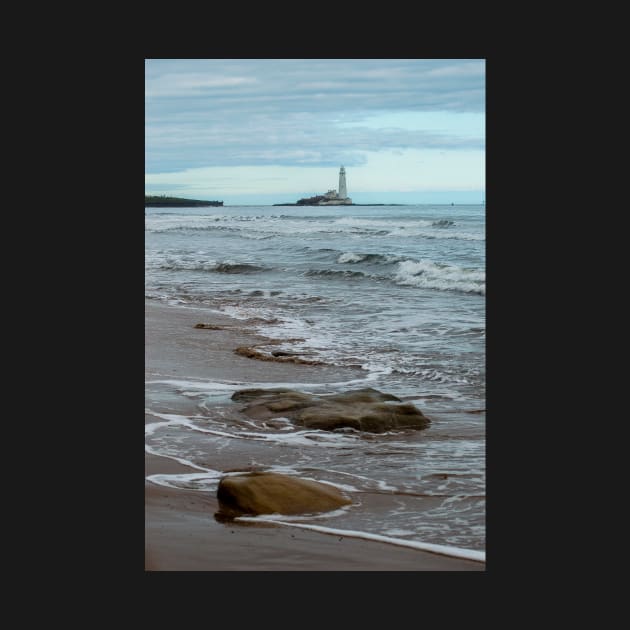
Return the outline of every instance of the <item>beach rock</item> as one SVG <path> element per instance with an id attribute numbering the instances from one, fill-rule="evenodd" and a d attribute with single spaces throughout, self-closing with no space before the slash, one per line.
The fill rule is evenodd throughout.
<path id="1" fill-rule="evenodd" d="M 366 388 L 329 396 L 317 396 L 284 388 L 239 390 L 233 394 L 232 399 L 236 401 L 244 401 L 248 403 L 241 411 L 250 417 L 263 420 L 279 416 L 289 418 L 293 423 L 307 428 L 331 431 L 348 428 L 371 433 L 381 433 L 394 429 L 424 429 L 429 426 L 430 420 L 411 403 L 403 403 L 398 397 L 370 388 Z"/>
<path id="2" fill-rule="evenodd" d="M 397 405 L 381 403 L 334 404 L 325 403 L 323 405 L 302 410 L 295 419 L 295 423 L 307 428 L 331 431 L 346 427 L 361 431 L 373 433 L 381 433 L 395 429 L 424 429 L 429 426 L 430 422 L 412 403 L 404 403 Z"/>
<path id="3" fill-rule="evenodd" d="M 335 487 L 322 483 L 275 473 L 254 472 L 246 474 L 223 477 L 219 483 L 217 494 L 221 512 L 225 515 L 253 514 L 309 514 L 334 510 L 353 503 Z"/>

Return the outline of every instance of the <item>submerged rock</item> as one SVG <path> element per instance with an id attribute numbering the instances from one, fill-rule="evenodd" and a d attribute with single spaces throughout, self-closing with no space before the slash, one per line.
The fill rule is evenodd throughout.
<path id="1" fill-rule="evenodd" d="M 325 365 L 321 361 L 304 359 L 296 354 L 287 355 L 287 353 L 273 354 L 271 353 L 267 354 L 259 351 L 252 347 L 241 346 L 234 349 L 234 353 L 249 358 L 264 361 L 271 361 L 287 363 L 292 363 L 308 365 Z"/>
<path id="2" fill-rule="evenodd" d="M 288 388 L 272 388 L 268 389 L 256 388 L 249 389 L 237 390 L 232 394 L 231 399 L 235 401 L 249 401 L 263 397 L 271 397 L 280 394 L 295 391 Z"/>
<path id="3" fill-rule="evenodd" d="M 347 428 L 374 433 L 381 433 L 394 429 L 423 429 L 429 426 L 430 420 L 411 403 L 403 403 L 398 397 L 370 388 L 361 389 L 330 396 L 317 396 L 284 388 L 239 390 L 232 395 L 232 399 L 249 403 L 241 410 L 250 417 L 263 420 L 279 416 L 288 418 L 295 424 L 309 428 L 332 431 Z"/>
<path id="4" fill-rule="evenodd" d="M 255 472 L 247 474 L 223 477 L 220 481 L 217 492 L 221 513 L 225 516 L 236 516 L 240 514 L 309 514 L 334 510 L 353 503 L 336 488 L 330 485 L 276 473 Z"/>

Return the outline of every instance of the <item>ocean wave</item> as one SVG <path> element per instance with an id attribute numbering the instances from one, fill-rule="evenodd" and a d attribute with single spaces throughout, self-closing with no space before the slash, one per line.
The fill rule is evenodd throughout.
<path id="1" fill-rule="evenodd" d="M 182 271 L 202 271 L 218 273 L 240 274 L 241 273 L 254 273 L 268 270 L 270 268 L 250 263 L 224 262 L 211 261 L 203 262 L 180 260 L 168 262 L 160 265 L 159 269 L 163 270 Z"/>
<path id="2" fill-rule="evenodd" d="M 343 252 L 337 259 L 337 263 L 343 264 L 347 263 L 351 264 L 354 263 L 364 262 L 373 263 L 390 264 L 401 261 L 402 257 L 388 254 L 364 254 L 353 252 Z"/>
<path id="3" fill-rule="evenodd" d="M 318 221 L 322 219 L 322 217 L 317 215 L 290 215 L 282 214 L 280 215 L 272 215 L 268 218 L 273 218 L 293 220 L 301 221 L 308 220 L 316 220 Z"/>
<path id="4" fill-rule="evenodd" d="M 234 232 L 240 231 L 239 228 L 220 225 L 174 225 L 176 226 L 163 227 L 147 228 L 146 231 L 152 233 L 178 233 L 201 232 L 213 231 Z"/>
<path id="5" fill-rule="evenodd" d="M 361 217 L 346 216 L 336 219 L 334 222 L 335 225 L 342 226 L 378 229 L 386 228 L 388 231 L 394 228 L 403 228 L 430 227 L 434 222 L 430 220 L 420 219 L 397 219 L 390 217 L 383 219 L 369 219 Z"/>
<path id="6" fill-rule="evenodd" d="M 379 281 L 388 280 L 403 286 L 412 286 L 442 290 L 485 295 L 485 271 L 464 268 L 454 265 L 441 264 L 429 261 L 419 261 L 395 255 L 385 254 L 367 254 L 355 252 L 343 252 L 336 257 L 335 262 L 339 264 L 347 264 L 358 265 L 363 263 L 383 266 L 397 264 L 393 275 L 370 274 L 362 271 L 345 269 L 310 269 L 303 274 L 307 276 L 322 277 L 353 278 L 364 277 Z"/>
<path id="7" fill-rule="evenodd" d="M 399 217 L 367 218 L 350 216 L 336 217 L 309 215 L 222 215 L 216 214 L 206 215 L 184 216 L 170 213 L 162 215 L 154 214 L 145 218 L 145 228 L 147 232 L 155 233 L 220 231 L 230 233 L 237 233 L 245 238 L 256 239 L 292 235 L 298 232 L 309 235 L 328 234 L 348 234 L 354 236 L 376 236 L 446 238 L 466 240 L 484 240 L 486 236 L 475 231 L 470 232 L 465 229 L 452 229 L 459 225 L 452 219 L 438 219 Z"/>
<path id="8" fill-rule="evenodd" d="M 443 290 L 448 290 L 485 295 L 485 271 L 467 269 L 453 265 L 438 264 L 428 261 L 419 261 L 406 260 L 398 263 L 398 270 L 394 278 L 395 282 L 400 285 L 405 285 Z"/>
<path id="9" fill-rule="evenodd" d="M 481 241 L 485 241 L 485 235 L 480 233 L 466 232 L 430 231 L 423 230 L 425 231 L 418 231 L 406 233 L 404 234 L 396 233 L 396 236 L 409 236 L 420 237 L 430 239 L 454 239 L 458 240 Z"/>
<path id="10" fill-rule="evenodd" d="M 452 228 L 458 226 L 455 220 L 447 219 L 430 220 L 426 219 L 397 219 L 393 218 L 381 219 L 364 219 L 357 217 L 341 217 L 334 222 L 335 226 L 345 228 L 351 233 L 364 233 L 371 236 L 410 237 L 418 237 L 430 239 L 449 239 L 481 241 L 485 240 L 485 234 L 474 231 L 467 231 L 463 229 L 453 230 Z"/>

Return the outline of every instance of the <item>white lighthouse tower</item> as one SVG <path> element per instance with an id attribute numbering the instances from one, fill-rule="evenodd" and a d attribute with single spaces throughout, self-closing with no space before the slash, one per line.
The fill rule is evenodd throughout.
<path id="1" fill-rule="evenodd" d="M 339 174 L 339 191 L 338 195 L 339 199 L 344 200 L 347 198 L 346 175 L 344 166 L 341 166 Z"/>

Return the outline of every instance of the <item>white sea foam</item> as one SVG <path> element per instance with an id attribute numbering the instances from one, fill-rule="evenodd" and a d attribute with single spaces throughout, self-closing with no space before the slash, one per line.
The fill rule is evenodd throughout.
<path id="1" fill-rule="evenodd" d="M 152 380 L 147 380 L 145 384 L 164 384 L 171 385 L 181 390 L 219 391 L 224 392 L 234 391 L 243 387 L 243 383 L 228 381 L 223 382 L 219 381 L 201 381 L 170 379 L 154 379 Z"/>
<path id="2" fill-rule="evenodd" d="M 224 437 L 274 443 L 287 446 L 296 446 L 319 447 L 327 449 L 347 449 L 349 443 L 353 443 L 359 438 L 350 435 L 333 433 L 316 430 L 306 430 L 289 433 L 285 432 L 281 433 L 265 433 L 253 431 L 247 431 L 229 432 L 195 426 L 192 422 L 189 426 L 193 429 L 202 433 Z"/>
<path id="3" fill-rule="evenodd" d="M 373 375 L 368 375 L 362 378 L 331 382 L 321 383 L 314 383 L 294 381 L 290 382 L 262 382 L 240 381 L 201 381 L 170 379 L 153 379 L 145 381 L 146 384 L 162 384 L 171 385 L 176 388 L 182 393 L 184 391 L 207 391 L 228 392 L 243 389 L 251 389 L 258 388 L 265 389 L 280 388 L 299 389 L 309 393 L 313 390 L 317 390 L 344 387 L 355 385 L 363 385 L 368 381 L 373 380 Z"/>
<path id="4" fill-rule="evenodd" d="M 204 467 L 200 466 L 194 463 L 189 460 L 170 454 L 159 451 L 153 448 L 149 445 L 145 443 L 145 451 L 149 454 L 174 460 L 183 465 L 191 467 L 206 472 L 209 470 Z"/>
<path id="5" fill-rule="evenodd" d="M 418 230 L 414 232 L 408 232 L 405 234 L 400 234 L 396 233 L 396 236 L 418 236 L 430 239 L 453 239 L 469 241 L 485 241 L 485 234 L 457 231 L 438 231 Z"/>
<path id="6" fill-rule="evenodd" d="M 242 430 L 232 432 L 215 428 L 208 428 L 195 424 L 194 418 L 206 418 L 202 416 L 184 416 L 173 414 L 164 414 L 147 409 L 148 414 L 167 420 L 166 422 L 145 424 L 145 436 L 153 435 L 158 429 L 178 425 L 204 434 L 222 437 L 275 443 L 293 446 L 303 446 L 339 449 L 347 448 L 348 444 L 353 444 L 359 439 L 357 436 L 317 430 L 299 430 L 292 433 L 274 433 Z"/>
<path id="7" fill-rule="evenodd" d="M 152 232 L 165 232 L 180 229 L 193 229 L 206 227 L 222 219 L 221 215 L 182 215 L 178 214 L 160 215 L 152 215 L 145 216 L 145 229 Z"/>
<path id="8" fill-rule="evenodd" d="M 311 530 L 333 535 L 370 540 L 416 549 L 442 555 L 476 561 L 485 563 L 486 559 L 485 551 L 465 549 L 455 547 L 402 539 L 359 531 L 333 528 L 302 523 L 290 522 L 284 515 L 261 515 L 254 517 L 237 516 L 236 520 L 253 522 L 262 521 L 292 527 Z M 282 520 L 278 520 L 277 516 L 281 516 Z"/>
<path id="9" fill-rule="evenodd" d="M 220 306 L 220 309 L 215 311 L 215 312 L 226 315 L 234 319 L 241 320 L 245 320 L 255 318 L 267 318 L 271 319 L 275 318 L 276 313 L 269 309 L 264 309 L 259 307 L 251 308 L 239 305 L 239 306 L 228 304 Z"/>
<path id="10" fill-rule="evenodd" d="M 339 470 L 330 471 L 330 470 L 321 469 L 321 472 L 328 473 L 332 473 L 336 475 L 348 476 L 366 482 L 368 486 L 372 485 L 381 490 L 386 492 L 397 491 L 397 488 L 388 484 L 382 480 L 376 480 L 359 474 L 346 472 Z M 359 492 L 360 490 L 355 486 L 347 484 L 328 482 L 342 490 L 350 492 Z M 296 474 L 300 472 L 293 469 L 287 469 L 287 471 Z M 313 481 L 317 481 L 323 483 L 327 483 L 320 479 L 312 479 Z M 386 433 L 380 435 L 395 435 L 392 433 Z M 303 475 L 303 471 L 298 474 Z"/>
<path id="11" fill-rule="evenodd" d="M 151 482 L 160 485 L 177 489 L 181 488 L 185 488 L 197 490 L 210 491 L 216 490 L 217 484 L 224 472 L 207 469 L 202 473 L 176 474 L 155 474 L 147 476 L 146 479 Z"/>
<path id="12" fill-rule="evenodd" d="M 256 522 L 268 522 L 273 523 L 280 522 L 287 525 L 297 522 L 326 519 L 345 515 L 352 508 L 351 504 L 337 509 L 322 513 L 292 515 L 288 515 L 276 513 L 272 514 L 264 514 L 248 517 L 244 516 L 235 518 L 235 520 L 251 521 Z"/>
<path id="13" fill-rule="evenodd" d="M 224 314 L 243 320 L 258 317 L 266 318 L 273 322 L 257 324 L 254 328 L 259 334 L 279 340 L 280 344 L 274 344 L 274 349 L 309 352 L 313 353 L 315 357 L 320 356 L 325 363 L 341 366 L 348 365 L 347 356 L 353 356 L 355 351 L 355 339 L 340 337 L 334 322 L 328 322 L 325 326 L 310 323 L 299 317 L 283 316 L 282 320 L 273 320 L 273 311 L 266 312 L 262 309 L 251 309 L 240 307 L 226 306 L 221 309 Z M 358 365 L 368 373 L 362 378 L 330 383 L 333 387 L 346 385 L 366 384 L 392 372 L 393 367 L 382 363 L 382 357 L 372 360 L 364 356 L 364 361 L 359 363 L 353 358 L 352 366 Z M 263 387 L 313 387 L 317 385 L 300 383 L 277 384 L 249 384 L 248 387 L 258 386 Z M 288 340 L 286 345 L 282 343 L 282 339 Z"/>
<path id="14" fill-rule="evenodd" d="M 416 533 L 412 530 L 408 530 L 397 528 L 393 528 L 385 531 L 385 535 L 390 536 L 408 536 L 413 535 Z"/>
<path id="15" fill-rule="evenodd" d="M 186 416 L 178 414 L 170 414 L 155 412 L 149 408 L 145 408 L 145 414 L 164 419 L 166 422 L 150 423 L 145 424 L 145 436 L 153 434 L 156 430 L 165 426 L 175 425 L 179 424 L 184 425 L 191 425 L 191 418 L 197 417 L 201 418 L 204 417 L 199 415 L 193 416 Z"/>

